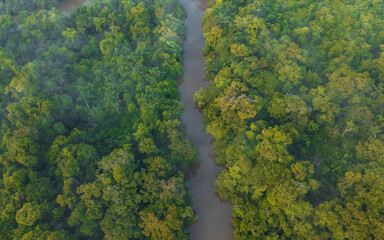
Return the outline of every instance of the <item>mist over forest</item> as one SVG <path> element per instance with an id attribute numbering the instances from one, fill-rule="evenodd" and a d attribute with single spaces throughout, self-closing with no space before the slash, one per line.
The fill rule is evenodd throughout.
<path id="1" fill-rule="evenodd" d="M 188 227 L 199 220 L 193 209 L 193 200 L 186 188 L 188 166 L 200 160 L 198 150 L 187 137 L 180 116 L 183 110 L 176 80 L 183 76 L 183 43 L 186 37 L 186 11 L 177 0 L 94 0 L 78 7 L 71 14 L 59 12 L 60 0 L 0 0 L 0 239 L 61 239 L 189 239 Z M 384 2 L 376 0 L 337 0 L 333 1 L 293 0 L 210 0 L 202 24 L 206 44 L 204 48 L 205 69 L 208 86 L 196 92 L 194 99 L 203 111 L 206 129 L 214 138 L 215 161 L 226 168 L 216 178 L 215 189 L 222 200 L 232 203 L 233 230 L 228 239 L 356 239 L 384 239 L 384 44 Z"/>
<path id="2" fill-rule="evenodd" d="M 58 5 L 58 1 L 2 1 L 0 20 L 0 110 L 1 121 L 0 136 L 0 239 L 187 239 L 186 227 L 196 220 L 191 206 L 192 200 L 186 192 L 184 185 L 184 171 L 190 162 L 196 160 L 196 150 L 185 137 L 184 129 L 179 119 L 179 115 L 183 108 L 179 101 L 176 78 L 182 76 L 182 43 L 185 33 L 183 22 L 185 13 L 177 1 L 93 1 L 92 5 L 79 7 L 70 15 L 61 14 L 57 9 L 45 10 Z"/>

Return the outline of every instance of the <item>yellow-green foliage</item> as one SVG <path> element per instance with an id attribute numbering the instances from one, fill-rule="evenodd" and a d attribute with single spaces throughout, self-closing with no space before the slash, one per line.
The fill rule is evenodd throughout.
<path id="1" fill-rule="evenodd" d="M 52 1 L 13 0 L 0 2 L 0 215 L 0 239 L 148 239 L 188 239 L 186 227 L 196 221 L 184 183 L 184 171 L 190 162 L 196 160 L 196 150 L 186 138 L 179 116 L 182 109 L 175 79 L 183 74 L 182 61 L 182 44 L 185 32 L 183 21 L 185 14 L 177 0 L 142 1 L 132 0 L 93 1 L 92 5 L 79 7 L 69 17 L 54 10 L 32 11 L 36 2 L 48 4 Z M 238 103 L 241 117 L 247 117 L 254 112 L 240 110 L 245 103 Z M 21 11 L 25 7 L 32 12 Z M 43 9 L 52 7 L 39 6 Z"/>
<path id="2" fill-rule="evenodd" d="M 226 163 L 227 168 L 217 179 L 216 188 L 221 196 L 234 204 L 233 209 L 234 239 L 380 239 L 383 235 L 384 209 L 383 170 L 384 118 L 383 69 L 384 5 L 382 1 L 370 0 L 347 1 L 277 0 L 221 0 L 211 1 L 204 20 L 206 69 L 210 82 L 208 87 L 196 93 L 195 98 L 204 109 L 207 130 L 216 138 L 214 146 L 219 162 Z"/>

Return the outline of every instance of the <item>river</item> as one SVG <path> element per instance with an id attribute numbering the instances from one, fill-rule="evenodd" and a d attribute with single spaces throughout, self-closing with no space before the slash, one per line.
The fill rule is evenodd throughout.
<path id="1" fill-rule="evenodd" d="M 65 0 L 63 1 L 59 1 L 58 11 L 63 13 L 68 14 L 72 13 L 77 7 L 85 3 L 87 1 L 85 0 Z"/>
<path id="2" fill-rule="evenodd" d="M 211 135 L 206 133 L 205 126 L 202 122 L 203 118 L 203 114 L 196 108 L 196 104 L 193 100 L 194 93 L 202 87 L 206 86 L 207 82 L 203 80 L 205 73 L 201 70 L 204 68 L 203 53 L 203 48 L 205 44 L 202 29 L 202 18 L 205 12 L 198 7 L 207 6 L 207 0 L 179 0 L 187 12 L 187 18 L 185 23 L 188 28 L 186 40 L 184 44 L 184 80 L 181 84 L 178 89 L 181 94 L 181 101 L 184 105 L 184 110 L 181 116 L 182 121 L 186 127 L 188 137 L 199 150 L 200 154 L 199 163 L 195 165 L 193 170 L 197 172 L 187 183 L 187 189 L 194 200 L 193 208 L 198 216 L 198 222 L 188 228 L 189 233 L 192 240 L 224 240 L 229 239 L 233 229 L 231 224 L 232 216 L 232 208 L 230 204 L 222 202 L 215 194 L 214 185 L 215 179 L 218 173 L 222 171 L 221 167 L 215 165 L 213 157 L 214 153 L 211 143 L 213 139 Z M 66 0 L 60 2 L 58 10 L 66 14 L 70 14 L 77 7 L 85 3 L 87 0 Z"/>
<path id="3" fill-rule="evenodd" d="M 193 100 L 194 93 L 202 87 L 206 86 L 207 82 L 203 80 L 205 74 L 202 70 L 204 66 L 203 55 L 203 48 L 205 44 L 202 29 L 202 18 L 205 12 L 198 7 L 201 6 L 206 6 L 206 2 L 201 2 L 198 0 L 179 0 L 187 12 L 187 18 L 185 23 L 188 28 L 186 41 L 184 43 L 184 80 L 179 88 L 181 95 L 181 101 L 184 105 L 184 110 L 181 116 L 182 121 L 186 127 L 187 136 L 200 151 L 200 162 L 196 166 L 198 167 L 196 175 L 187 182 L 187 189 L 194 200 L 193 208 L 199 218 L 198 222 L 188 228 L 192 240 L 224 240 L 229 239 L 233 229 L 231 224 L 232 216 L 232 208 L 230 204 L 224 203 L 215 195 L 214 184 L 217 174 L 221 172 L 222 168 L 215 165 L 213 157 L 214 153 L 211 143 L 213 137 L 206 133 L 205 126 L 202 122 L 203 118 L 203 114 L 196 108 L 196 104 Z"/>

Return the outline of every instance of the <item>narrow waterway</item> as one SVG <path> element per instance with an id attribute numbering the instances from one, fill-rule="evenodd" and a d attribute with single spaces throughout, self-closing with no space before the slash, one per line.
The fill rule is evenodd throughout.
<path id="1" fill-rule="evenodd" d="M 205 44 L 202 29 L 202 18 L 205 12 L 198 7 L 207 5 L 197 0 L 179 0 L 187 12 L 187 18 L 185 23 L 188 28 L 187 37 L 184 46 L 184 80 L 179 89 L 181 96 L 181 101 L 184 105 L 184 111 L 181 116 L 182 121 L 186 127 L 188 137 L 200 151 L 200 160 L 196 175 L 187 182 L 187 189 L 195 201 L 193 207 L 198 217 L 198 222 L 193 225 L 188 229 L 192 240 L 224 240 L 229 239 L 233 229 L 231 224 L 232 216 L 231 204 L 224 203 L 215 195 L 214 184 L 216 175 L 222 171 L 222 168 L 215 165 L 213 158 L 214 154 L 211 143 L 213 137 L 206 133 L 205 126 L 202 122 L 203 118 L 203 114 L 196 108 L 196 104 L 193 100 L 194 93 L 202 87 L 206 86 L 207 82 L 203 80 L 205 73 L 201 70 L 204 68 L 203 53 L 203 48 Z"/>
<path id="2" fill-rule="evenodd" d="M 59 1 L 58 11 L 63 13 L 68 14 L 72 13 L 75 9 L 86 2 L 86 0 L 65 0 L 63 1 Z"/>
<path id="3" fill-rule="evenodd" d="M 230 204 L 222 202 L 215 193 L 214 186 L 215 179 L 218 173 L 222 171 L 221 167 L 215 165 L 213 157 L 214 153 L 211 143 L 213 139 L 211 135 L 206 133 L 205 126 L 202 122 L 203 118 L 203 114 L 196 108 L 196 104 L 193 100 L 194 93 L 202 87 L 206 86 L 207 82 L 203 80 L 205 73 L 201 70 L 204 68 L 203 53 L 203 48 L 205 44 L 202 29 L 202 18 L 205 12 L 200 9 L 206 5 L 208 0 L 179 0 L 187 12 L 187 18 L 185 23 L 188 28 L 187 38 L 184 44 L 184 80 L 179 87 L 179 91 L 181 94 L 181 101 L 184 105 L 184 111 L 181 116 L 181 120 L 185 124 L 188 137 L 199 150 L 200 154 L 199 163 L 195 165 L 191 172 L 196 172 L 187 183 L 187 189 L 195 201 L 193 207 L 198 217 L 198 222 L 188 228 L 192 240 L 228 240 L 233 230 L 231 223 L 232 217 L 232 209 Z M 68 14 L 72 13 L 77 7 L 85 3 L 86 5 L 86 0 L 65 0 L 60 2 L 58 9 L 61 12 Z"/>

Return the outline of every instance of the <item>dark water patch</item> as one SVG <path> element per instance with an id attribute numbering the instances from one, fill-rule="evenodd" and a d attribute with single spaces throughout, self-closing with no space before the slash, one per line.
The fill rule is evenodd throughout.
<path id="1" fill-rule="evenodd" d="M 199 0 L 198 8 L 203 11 L 205 11 L 208 7 L 208 2 L 210 1 L 206 0 Z"/>
<path id="2" fill-rule="evenodd" d="M 186 181 L 189 181 L 196 176 L 201 164 L 201 160 L 199 159 L 198 161 L 193 163 L 189 164 L 186 174 L 185 179 L 186 177 Z"/>
<path id="3" fill-rule="evenodd" d="M 63 13 L 68 14 L 72 13 L 76 8 L 84 4 L 87 0 L 63 0 L 65 1 L 60 1 L 59 4 L 58 11 Z"/>
<path id="4" fill-rule="evenodd" d="M 185 81 L 183 77 L 180 77 L 176 79 L 176 81 L 179 87 L 180 86 L 185 82 L 183 81 Z"/>
<path id="5" fill-rule="evenodd" d="M 198 110 L 200 114 L 203 114 L 204 108 L 205 107 L 199 107 L 198 103 L 196 101 L 195 104 L 194 108 Z"/>

